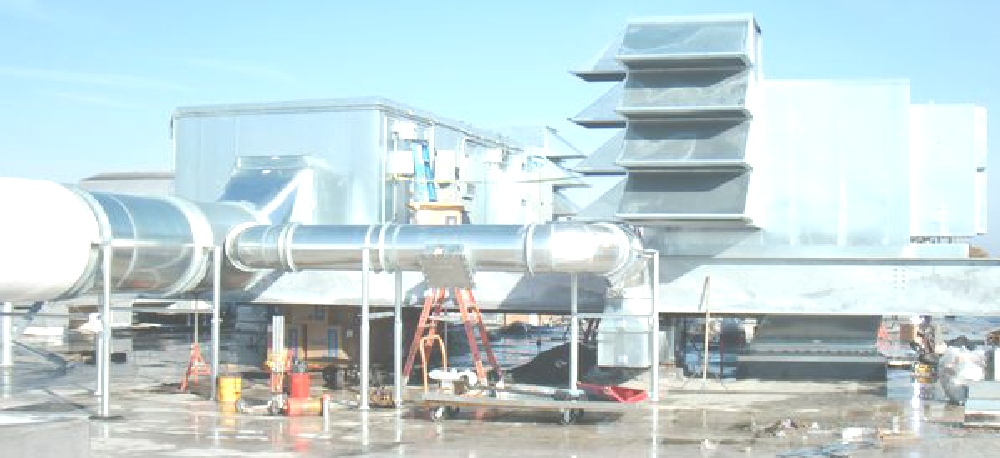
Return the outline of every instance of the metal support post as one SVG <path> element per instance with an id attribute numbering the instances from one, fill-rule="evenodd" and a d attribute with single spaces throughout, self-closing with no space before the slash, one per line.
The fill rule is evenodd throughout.
<path id="1" fill-rule="evenodd" d="M 396 408 L 402 408 L 403 404 L 402 399 L 404 382 L 402 373 L 403 369 L 403 330 L 402 307 L 402 271 L 397 268 L 395 272 L 394 311 L 394 389 L 393 396 Z"/>
<path id="2" fill-rule="evenodd" d="M 100 413 L 101 417 L 109 417 L 110 387 L 110 354 L 112 353 L 111 292 L 111 277 L 110 273 L 112 250 L 110 244 L 105 244 L 102 250 L 103 270 L 103 286 L 101 319 L 102 323 L 102 331 L 101 338 L 103 347 L 101 355 L 103 362 L 101 370 L 102 390 Z"/>
<path id="3" fill-rule="evenodd" d="M 0 345 L 0 367 L 11 367 L 13 364 L 13 315 L 13 302 L 3 302 L 2 308 L 3 316 L 0 316 Z"/>
<path id="4" fill-rule="evenodd" d="M 706 277 L 703 285 L 702 300 L 702 306 L 705 312 L 703 352 L 702 371 L 702 382 L 704 386 L 707 379 L 707 375 L 709 362 L 710 323 L 711 317 L 709 306 L 710 300 L 710 277 Z"/>
<path id="5" fill-rule="evenodd" d="M 221 347 L 221 317 L 220 315 L 222 294 L 221 289 L 221 274 L 222 252 L 221 247 L 212 247 L 213 276 L 212 285 L 212 349 L 211 372 L 211 400 L 217 400 L 217 394 Z"/>
<path id="6" fill-rule="evenodd" d="M 98 388 L 101 395 L 99 413 L 90 418 L 100 420 L 107 420 L 120 419 L 120 416 L 110 416 L 110 356 L 112 352 L 111 281 L 111 267 L 112 247 L 110 243 L 104 243 L 101 248 L 102 268 L 102 308 L 101 315 L 102 329 L 100 337 L 100 350 L 96 357 L 99 364 L 99 377 Z"/>
<path id="7" fill-rule="evenodd" d="M 659 356 L 660 349 L 659 334 L 659 316 L 657 307 L 659 302 L 659 254 L 657 250 L 647 250 L 646 253 L 648 255 L 650 263 L 650 275 L 651 299 L 650 322 L 651 336 L 650 340 L 651 352 L 650 391 L 649 399 L 653 402 L 657 402 L 659 398 L 659 367 L 660 363 Z"/>
<path id="8" fill-rule="evenodd" d="M 579 327 L 577 314 L 578 310 L 578 273 L 572 273 L 570 279 L 571 279 L 570 302 L 570 313 L 571 317 L 570 330 L 570 378 L 569 389 L 575 392 L 577 389 L 578 373 L 579 367 L 578 368 L 579 339 L 578 335 Z"/>
<path id="9" fill-rule="evenodd" d="M 370 248 L 366 245 L 362 250 L 362 272 L 361 287 L 362 287 L 360 335 L 360 396 L 359 409 L 365 411 L 369 409 L 369 385 L 370 365 L 369 361 L 370 351 L 370 314 L 369 305 L 370 257 Z"/>

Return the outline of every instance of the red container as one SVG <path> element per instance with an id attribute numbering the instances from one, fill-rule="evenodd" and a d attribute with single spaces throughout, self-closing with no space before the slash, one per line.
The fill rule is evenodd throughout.
<path id="1" fill-rule="evenodd" d="M 626 403 L 632 403 L 646 400 L 648 396 L 645 390 L 616 386 L 601 385 L 584 383 L 578 383 L 577 387 L 582 390 L 586 391 L 594 400 L 599 400 Z"/>
<path id="2" fill-rule="evenodd" d="M 289 377 L 289 398 L 296 399 L 307 399 L 310 395 L 310 374 L 306 372 L 298 373 L 296 372 L 288 373 Z"/>

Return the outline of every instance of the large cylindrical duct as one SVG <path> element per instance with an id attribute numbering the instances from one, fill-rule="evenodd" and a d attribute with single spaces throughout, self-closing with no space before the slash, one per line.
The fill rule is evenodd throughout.
<path id="1" fill-rule="evenodd" d="M 213 246 L 212 228 L 202 212 L 193 204 L 174 198 L 146 197 L 100 193 L 91 194 L 106 218 L 108 238 L 113 241 L 111 265 L 112 287 L 116 292 L 141 292 L 154 295 L 172 295 L 189 290 L 199 283 L 205 275 L 211 253 L 208 249 Z"/>
<path id="2" fill-rule="evenodd" d="M 421 257 L 431 247 L 446 245 L 461 246 L 476 270 L 489 271 L 539 273 L 589 273 L 610 276 L 631 268 L 639 263 L 641 244 L 637 235 L 628 228 L 614 224 L 566 222 L 534 225 L 439 225 L 305 226 L 293 224 L 280 226 L 252 225 L 235 230 L 227 242 L 227 254 L 232 265 L 245 270 L 357 270 L 361 267 L 362 247 L 370 247 L 371 267 L 377 271 L 421 271 Z"/>
<path id="3" fill-rule="evenodd" d="M 138 293 L 156 296 L 171 296 L 194 290 L 204 285 L 211 259 L 211 247 L 220 245 L 231 227 L 254 219 L 251 212 L 234 204 L 195 204 L 172 197 L 149 197 L 90 192 L 45 181 L 0 178 L 0 211 L 5 221 L 0 226 L 0 238 L 6 241 L 4 262 L 0 262 L 0 301 L 30 301 L 66 298 L 95 290 L 101 286 L 100 261 L 102 243 L 111 243 L 111 277 L 113 290 L 118 293 Z M 248 275 L 234 271 L 234 279 L 246 279 Z"/>
<path id="4" fill-rule="evenodd" d="M 96 216 L 83 196 L 54 182 L 8 178 L 2 178 L 0 182 L 0 238 L 4 244 L 0 260 L 0 301 L 30 301 L 54 299 L 82 289 L 96 270 L 98 255 L 94 245 L 101 243 L 101 228 Z"/>

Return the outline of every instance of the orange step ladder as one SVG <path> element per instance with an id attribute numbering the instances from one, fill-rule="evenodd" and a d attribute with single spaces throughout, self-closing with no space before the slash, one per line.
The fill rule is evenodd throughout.
<path id="1" fill-rule="evenodd" d="M 199 376 L 211 376 L 211 369 L 202 356 L 199 343 L 193 343 L 186 371 L 180 385 L 180 391 L 186 391 L 189 384 L 197 385 Z"/>
<path id="2" fill-rule="evenodd" d="M 480 340 L 490 364 L 498 379 L 502 379 L 502 369 L 497 360 L 490 343 L 487 331 L 482 319 L 482 315 L 471 289 L 458 287 L 432 288 L 426 296 L 402 374 L 404 380 L 408 380 L 412 370 L 416 354 L 421 350 L 421 344 L 430 347 L 429 343 L 438 335 L 437 322 L 443 321 L 444 315 L 444 304 L 450 293 L 450 297 L 459 310 L 469 346 L 477 377 L 483 381 L 487 380 L 486 372 L 480 352 Z M 431 348 L 423 348 L 424 353 Z"/>

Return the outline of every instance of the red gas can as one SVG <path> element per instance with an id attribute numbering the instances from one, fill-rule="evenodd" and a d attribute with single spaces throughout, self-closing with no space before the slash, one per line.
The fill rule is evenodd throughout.
<path id="1" fill-rule="evenodd" d="M 305 399 L 309 397 L 310 393 L 310 374 L 307 372 L 293 372 L 289 374 L 289 398 L 296 399 Z"/>

